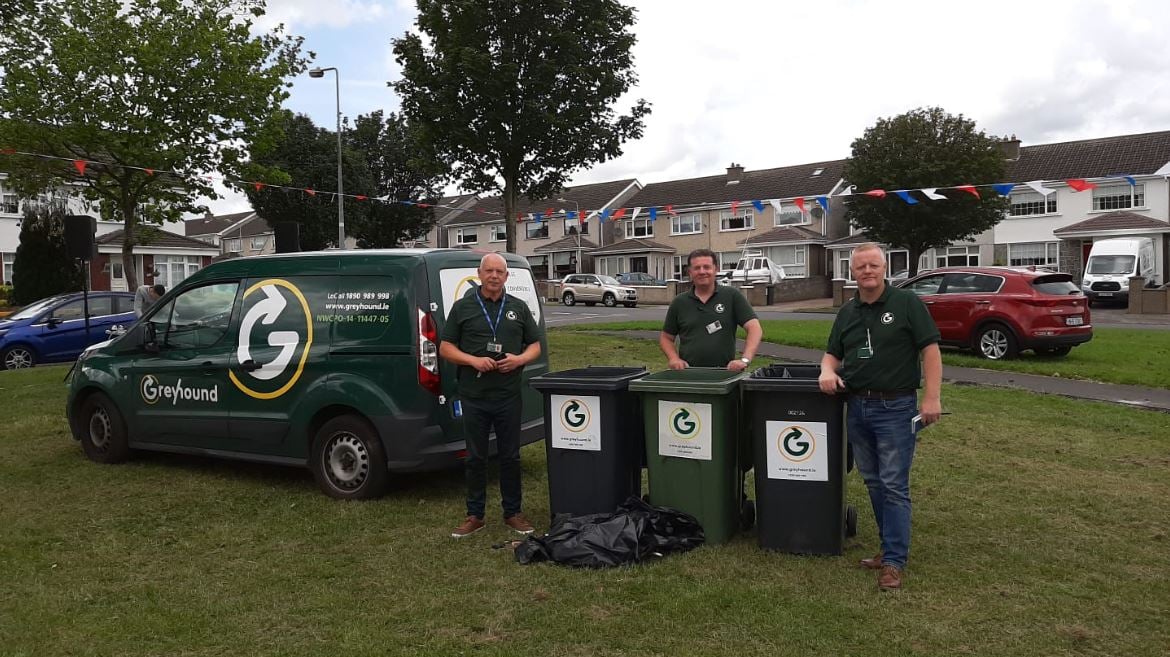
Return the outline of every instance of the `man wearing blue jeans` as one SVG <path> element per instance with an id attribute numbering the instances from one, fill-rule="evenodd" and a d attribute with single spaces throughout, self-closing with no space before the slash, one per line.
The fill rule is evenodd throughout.
<path id="1" fill-rule="evenodd" d="M 940 335 L 924 304 L 910 291 L 890 287 L 885 281 L 886 257 L 879 245 L 866 243 L 854 249 L 849 267 L 859 289 L 855 297 L 843 305 L 836 317 L 822 361 L 818 387 L 826 394 L 844 393 L 848 395 L 846 428 L 857 468 L 867 486 L 881 542 L 881 551 L 874 557 L 860 560 L 861 567 L 879 570 L 878 585 L 881 590 L 900 590 L 909 552 L 911 528 L 911 507 L 909 478 L 916 442 L 914 415 L 922 414 L 922 427 L 938 420 L 941 414 L 940 394 L 942 366 L 938 343 Z M 916 395 L 920 385 L 924 388 L 920 407 Z"/>

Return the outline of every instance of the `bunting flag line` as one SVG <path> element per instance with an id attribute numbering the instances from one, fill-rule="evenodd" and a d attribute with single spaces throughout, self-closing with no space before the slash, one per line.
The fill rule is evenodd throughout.
<path id="1" fill-rule="evenodd" d="M 819 196 L 815 198 L 817 202 L 822 208 L 825 214 L 829 214 L 829 201 L 827 196 Z"/>
<path id="2" fill-rule="evenodd" d="M 974 185 L 968 185 L 962 185 L 955 187 L 955 189 L 966 192 L 972 195 L 978 199 L 982 199 L 978 191 Z"/>
<path id="3" fill-rule="evenodd" d="M 782 202 L 778 199 L 771 199 L 769 202 L 775 210 L 776 214 L 783 214 Z"/>
<path id="4" fill-rule="evenodd" d="M 1046 197 L 1056 191 L 1056 189 L 1044 187 L 1041 181 L 1030 181 L 1023 184 L 1036 192 Z"/>
<path id="5" fill-rule="evenodd" d="M 1077 192 L 1092 190 L 1098 186 L 1095 183 L 1089 182 L 1084 179 L 1068 179 L 1066 182 L 1070 188 Z"/>
<path id="6" fill-rule="evenodd" d="M 642 209 L 641 207 L 635 207 L 632 212 L 631 221 L 632 221 L 636 220 L 640 213 Z"/>
<path id="7" fill-rule="evenodd" d="M 947 196 L 937 193 L 937 188 L 925 188 L 920 190 L 928 199 L 933 200 L 947 200 Z"/>
<path id="8" fill-rule="evenodd" d="M 802 197 L 797 197 L 792 200 L 797 207 L 801 214 L 805 214 L 806 212 L 805 203 L 805 199 Z"/>
<path id="9" fill-rule="evenodd" d="M 765 208 L 761 200 L 753 200 L 752 203 L 753 207 L 760 213 L 764 212 Z"/>
<path id="10" fill-rule="evenodd" d="M 652 206 L 649 210 L 650 221 L 652 222 L 656 221 L 657 217 L 657 208 Z"/>
<path id="11" fill-rule="evenodd" d="M 1011 183 L 1003 183 L 992 185 L 992 187 L 996 192 L 1002 196 L 1009 197 L 1015 185 Z"/>
<path id="12" fill-rule="evenodd" d="M 894 192 L 905 202 L 910 205 L 915 205 L 919 203 L 917 200 L 912 197 L 908 191 L 900 190 Z"/>
<path id="13" fill-rule="evenodd" d="M 885 198 L 886 194 L 885 190 L 879 189 L 875 189 L 868 191 L 864 192 L 864 195 L 873 197 L 878 198 Z"/>

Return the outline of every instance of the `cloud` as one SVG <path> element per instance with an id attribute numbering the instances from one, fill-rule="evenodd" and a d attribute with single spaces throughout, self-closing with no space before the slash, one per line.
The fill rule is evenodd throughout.
<path id="1" fill-rule="evenodd" d="M 332 28 L 342 28 L 387 16 L 388 11 L 383 3 L 358 0 L 269 0 L 267 4 L 267 14 L 255 22 L 259 28 L 270 29 L 278 24 L 284 24 L 287 30 L 294 32 L 320 26 Z"/>

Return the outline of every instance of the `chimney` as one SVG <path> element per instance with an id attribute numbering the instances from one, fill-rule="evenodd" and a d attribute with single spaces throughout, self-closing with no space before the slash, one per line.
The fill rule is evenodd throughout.
<path id="1" fill-rule="evenodd" d="M 732 162 L 727 169 L 727 175 L 728 183 L 739 182 L 742 178 L 744 170 L 743 165 Z"/>
<path id="2" fill-rule="evenodd" d="M 1000 147 L 1006 159 L 1010 161 L 1017 161 L 1019 158 L 1021 141 L 1013 133 L 1010 138 L 1002 140 L 1000 143 Z"/>

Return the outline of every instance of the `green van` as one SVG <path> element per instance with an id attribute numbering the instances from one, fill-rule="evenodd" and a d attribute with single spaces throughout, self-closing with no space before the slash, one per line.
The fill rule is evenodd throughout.
<path id="1" fill-rule="evenodd" d="M 463 455 L 460 403 L 456 396 L 456 368 L 438 358 L 439 337 L 451 305 L 478 284 L 477 267 L 482 254 L 462 249 L 396 249 L 298 253 L 244 258 L 215 263 L 193 274 L 159 300 L 144 317 L 121 336 L 87 349 L 79 358 L 70 380 L 67 408 L 70 429 L 89 459 L 107 464 L 125 460 L 132 450 L 175 452 L 309 467 L 323 492 L 340 499 L 373 498 L 385 492 L 390 472 L 430 470 L 456 464 Z M 527 303 L 543 333 L 543 309 L 528 263 L 522 256 L 502 254 L 510 267 L 507 291 Z M 544 438 L 541 394 L 523 386 L 523 444 Z M 542 341 L 542 357 L 524 369 L 523 380 L 548 372 L 547 343 Z"/>

